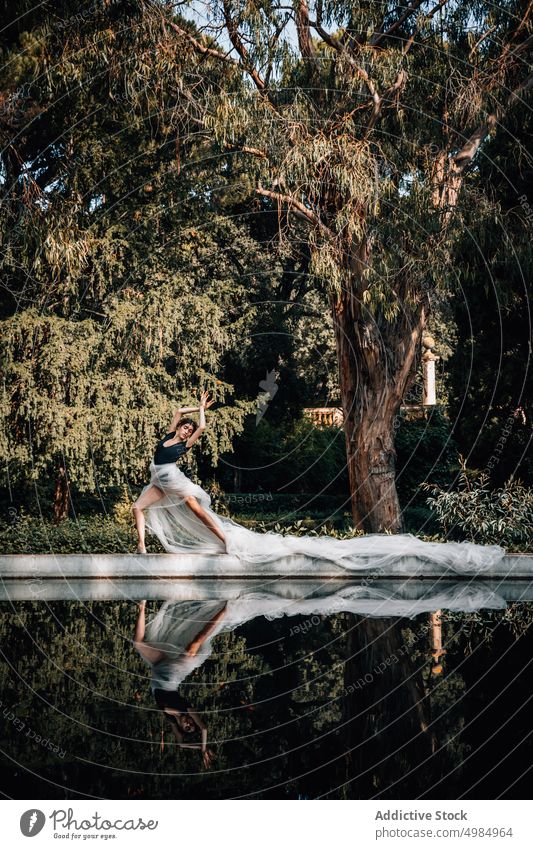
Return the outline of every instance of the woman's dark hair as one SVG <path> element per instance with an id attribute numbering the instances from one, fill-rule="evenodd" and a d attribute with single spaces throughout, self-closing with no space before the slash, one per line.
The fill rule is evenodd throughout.
<path id="1" fill-rule="evenodd" d="M 197 423 L 192 419 L 187 417 L 185 418 L 181 418 L 176 427 L 176 431 L 183 425 L 187 424 L 191 424 L 193 427 L 193 434 L 197 428 Z"/>
<path id="2" fill-rule="evenodd" d="M 194 727 L 192 731 L 187 731 L 183 729 L 179 721 L 179 718 L 173 715 L 166 714 L 166 718 L 177 725 L 184 742 L 191 743 L 199 741 L 201 738 L 200 730 L 194 721 L 192 720 Z"/>
<path id="3" fill-rule="evenodd" d="M 189 706 L 185 699 L 183 699 L 177 691 L 170 691 L 168 692 L 156 689 L 154 693 L 154 697 L 158 708 L 163 712 L 165 707 L 172 707 L 180 711 L 184 715 L 186 714 Z M 185 742 L 194 742 L 198 736 L 200 731 L 191 716 L 190 718 L 193 722 L 195 727 L 192 731 L 186 731 L 182 729 L 177 717 L 174 715 L 165 713 L 165 717 L 169 723 L 177 725 L 180 732 Z"/>

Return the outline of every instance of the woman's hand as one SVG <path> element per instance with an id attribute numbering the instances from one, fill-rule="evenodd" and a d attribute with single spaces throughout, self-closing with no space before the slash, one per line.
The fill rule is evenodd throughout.
<path id="1" fill-rule="evenodd" d="M 209 748 L 202 752 L 202 756 L 203 762 L 205 769 L 209 769 L 213 764 L 216 759 L 216 756 L 213 750 Z"/>
<path id="2" fill-rule="evenodd" d="M 208 409 L 214 402 L 214 399 L 209 399 L 209 393 L 206 391 L 202 393 L 200 400 L 200 408 Z"/>

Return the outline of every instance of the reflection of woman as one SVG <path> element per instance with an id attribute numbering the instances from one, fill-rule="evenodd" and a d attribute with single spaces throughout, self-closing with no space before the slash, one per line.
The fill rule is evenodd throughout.
<path id="1" fill-rule="evenodd" d="M 146 601 L 139 603 L 139 612 L 133 642 L 134 646 L 152 669 L 151 687 L 157 706 L 170 720 L 173 733 L 182 748 L 200 748 L 206 768 L 213 762 L 213 751 L 207 748 L 207 726 L 191 705 L 178 691 L 178 687 L 186 676 L 202 663 L 210 652 L 210 641 L 219 630 L 226 611 L 226 604 L 222 602 L 187 602 L 170 609 L 164 605 L 156 616 L 146 625 L 145 612 Z M 201 742 L 194 742 L 199 733 Z"/>

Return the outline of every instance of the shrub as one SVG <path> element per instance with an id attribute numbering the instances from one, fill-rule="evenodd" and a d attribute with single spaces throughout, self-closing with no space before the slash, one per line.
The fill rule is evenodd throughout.
<path id="1" fill-rule="evenodd" d="M 444 412 L 439 407 L 427 409 L 420 418 L 410 419 L 403 412 L 398 419 L 400 425 L 395 436 L 395 445 L 397 453 L 397 491 L 403 509 L 425 507 L 420 490 L 420 483 L 429 481 L 443 488 L 448 487 L 453 483 L 457 469 L 458 449 L 452 435 L 452 424 Z"/>
<path id="2" fill-rule="evenodd" d="M 264 522 L 260 521 L 253 526 L 253 529 L 259 532 L 264 532 L 271 531 L 281 534 L 285 536 L 290 535 L 299 537 L 304 535 L 315 536 L 329 536 L 339 539 L 348 539 L 364 535 L 362 531 L 351 527 L 341 530 L 330 524 L 324 524 L 317 528 L 312 520 L 299 520 L 290 524 L 280 524 L 268 525 Z"/>
<path id="3" fill-rule="evenodd" d="M 69 519 L 56 526 L 49 522 L 22 514 L 13 524 L 0 524 L 0 554 L 10 553 L 17 554 L 121 553 L 135 552 L 136 536 L 131 518 L 127 524 L 121 515 L 117 518 L 86 517 L 75 520 Z M 349 517 L 345 517 L 338 527 L 328 522 L 318 528 L 316 519 L 307 518 L 299 520 L 291 524 L 282 524 L 274 517 L 271 522 L 265 522 L 263 517 L 255 519 L 236 517 L 243 525 L 259 532 L 273 531 L 285 534 L 294 534 L 329 535 L 343 539 L 361 533 L 345 527 Z M 149 552 L 163 552 L 159 542 L 152 534 L 147 534 L 147 548 Z"/>
<path id="4" fill-rule="evenodd" d="M 466 538 L 486 544 L 500 544 L 509 549 L 527 550 L 533 543 L 533 489 L 526 487 L 521 481 L 511 478 L 501 488 L 491 489 L 489 485 L 490 477 L 485 471 L 472 473 L 467 470 L 465 463 L 461 459 L 461 469 L 456 490 L 450 492 L 437 485 L 421 484 L 422 489 L 430 490 L 432 496 L 426 500 L 448 537 L 456 538 Z"/>
<path id="5" fill-rule="evenodd" d="M 132 521 L 129 527 L 110 518 L 92 517 L 66 520 L 56 527 L 50 522 L 28 517 L 22 514 L 15 523 L 0 525 L 0 553 L 56 554 L 69 553 L 126 553 L 135 551 L 136 539 Z M 152 550 L 161 550 L 156 540 L 157 546 L 152 545 Z"/>

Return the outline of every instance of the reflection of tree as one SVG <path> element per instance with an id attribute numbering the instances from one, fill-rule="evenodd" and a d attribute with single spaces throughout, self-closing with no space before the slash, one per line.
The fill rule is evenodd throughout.
<path id="1" fill-rule="evenodd" d="M 385 619 L 360 619 L 356 617 L 348 641 L 348 658 L 345 668 L 345 718 L 348 722 L 347 776 L 351 783 L 349 795 L 364 798 L 383 795 L 389 798 L 411 798 L 427 791 L 443 771 L 459 761 L 464 747 L 460 744 L 442 746 L 452 733 L 458 733 L 460 720 L 454 712 L 443 714 L 444 705 L 453 706 L 462 688 L 459 676 L 448 676 L 445 680 L 439 679 L 438 691 L 429 669 L 430 646 L 426 620 L 414 631 L 407 627 L 405 620 Z"/>

